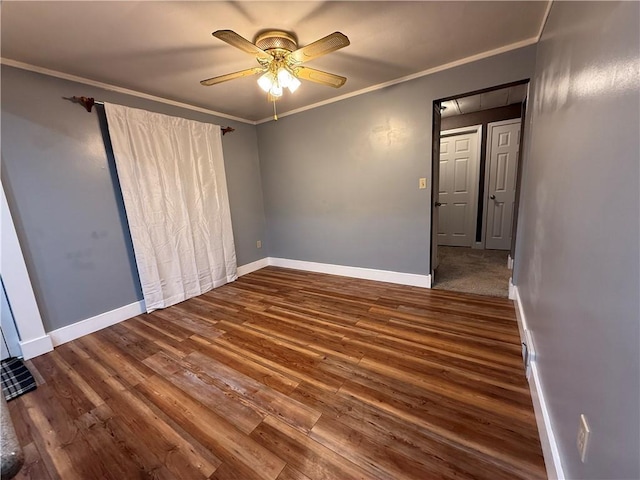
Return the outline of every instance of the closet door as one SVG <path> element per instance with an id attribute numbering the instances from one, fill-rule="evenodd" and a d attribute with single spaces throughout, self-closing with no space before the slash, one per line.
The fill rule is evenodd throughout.
<path id="1" fill-rule="evenodd" d="M 438 245 L 471 247 L 475 241 L 475 234 L 477 210 L 477 192 L 479 159 L 478 144 L 478 131 L 475 132 L 446 136 L 444 131 L 440 146 L 439 207 L 439 222 Z"/>
<path id="2" fill-rule="evenodd" d="M 520 119 L 514 121 L 489 124 L 488 139 L 489 151 L 487 157 L 489 164 L 487 210 L 487 217 L 485 245 L 485 249 L 509 250 L 511 246 L 512 229 L 515 199 L 519 147 L 520 125 Z"/>

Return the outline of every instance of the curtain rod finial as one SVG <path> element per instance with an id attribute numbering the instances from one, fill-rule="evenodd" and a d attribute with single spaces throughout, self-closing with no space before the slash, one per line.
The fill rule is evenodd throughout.
<path id="1" fill-rule="evenodd" d="M 95 99 L 92 97 L 86 97 L 82 96 L 80 97 L 75 96 L 71 97 L 62 97 L 65 99 L 69 100 L 74 103 L 78 103 L 82 105 L 87 111 L 87 112 L 91 112 L 92 108 L 93 107 L 95 103 Z"/>
<path id="2" fill-rule="evenodd" d="M 236 130 L 232 127 L 228 127 L 230 126 L 221 128 L 223 137 L 226 133 L 230 133 L 235 131 Z"/>

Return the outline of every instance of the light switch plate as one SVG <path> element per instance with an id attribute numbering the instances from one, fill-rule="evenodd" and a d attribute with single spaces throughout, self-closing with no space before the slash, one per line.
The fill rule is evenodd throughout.
<path id="1" fill-rule="evenodd" d="M 419 181 L 419 189 L 426 189 L 426 178 L 420 178 Z"/>

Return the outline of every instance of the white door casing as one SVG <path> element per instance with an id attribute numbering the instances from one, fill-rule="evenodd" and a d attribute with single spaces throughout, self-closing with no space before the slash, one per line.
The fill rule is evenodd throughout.
<path id="1" fill-rule="evenodd" d="M 485 249 L 509 250 L 511 246 L 512 227 L 515 199 L 521 124 L 521 119 L 516 119 L 492 123 L 488 124 L 487 148 L 487 176 L 485 202 L 486 208 Z"/>
<path id="2" fill-rule="evenodd" d="M 53 345 L 50 337 L 45 331 L 40 312 L 38 307 L 10 211 L 5 197 L 4 188 L 0 182 L 1 207 L 0 218 L 1 229 L 0 271 L 8 300 L 11 306 L 14 319 L 20 339 L 20 346 L 24 360 L 26 360 L 53 350 Z"/>
<path id="3" fill-rule="evenodd" d="M 477 213 L 477 187 L 479 179 L 479 157 L 481 133 L 481 126 L 474 126 L 442 132 L 440 148 L 439 206 L 438 245 L 471 247 L 475 241 L 475 237 Z"/>

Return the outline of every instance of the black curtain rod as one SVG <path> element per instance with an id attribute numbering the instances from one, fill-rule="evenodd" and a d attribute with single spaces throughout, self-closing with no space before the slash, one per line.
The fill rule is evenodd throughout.
<path id="1" fill-rule="evenodd" d="M 82 96 L 78 97 L 74 96 L 72 97 L 62 97 L 65 99 L 69 100 L 74 103 L 78 103 L 84 107 L 88 111 L 86 112 L 91 112 L 94 105 L 104 105 L 104 102 L 100 101 L 96 101 L 93 97 L 86 97 Z M 228 126 L 226 127 L 221 127 L 222 135 L 236 131 L 233 127 Z"/>

